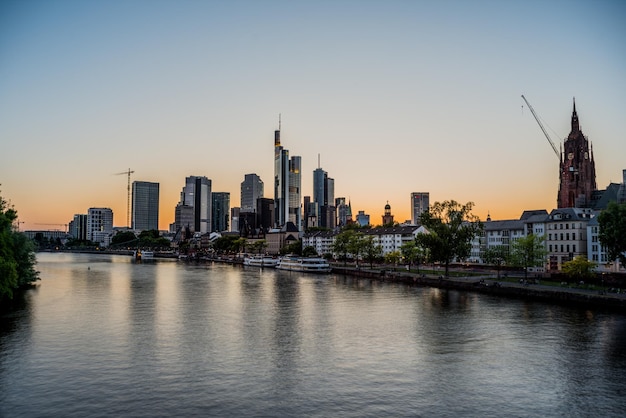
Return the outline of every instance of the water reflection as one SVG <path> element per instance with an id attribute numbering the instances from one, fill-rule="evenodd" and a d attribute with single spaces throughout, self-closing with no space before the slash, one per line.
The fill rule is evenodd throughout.
<path id="1" fill-rule="evenodd" d="M 133 263 L 126 257 L 51 255 L 41 261 L 42 283 L 13 315 L 3 315 L 0 331 L 0 416 L 359 416 L 616 416 L 626 408 L 624 376 L 626 369 L 626 320 L 624 316 L 462 292 L 392 284 L 335 275 L 315 276 L 218 264 L 185 264 L 174 262 Z"/>

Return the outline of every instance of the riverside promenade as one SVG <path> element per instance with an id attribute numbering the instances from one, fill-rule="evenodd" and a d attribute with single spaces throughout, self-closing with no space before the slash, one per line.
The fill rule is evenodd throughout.
<path id="1" fill-rule="evenodd" d="M 508 277 L 506 280 L 497 278 L 495 274 L 474 275 L 465 277 L 444 277 L 431 274 L 427 275 L 413 272 L 375 268 L 371 269 L 366 266 L 357 267 L 332 265 L 332 273 L 376 280 L 447 289 L 470 291 L 496 295 L 500 296 L 563 304 L 584 308 L 602 309 L 626 313 L 626 292 L 617 293 L 607 292 L 603 290 L 577 287 L 570 285 L 556 286 L 524 282 L 523 276 Z"/>

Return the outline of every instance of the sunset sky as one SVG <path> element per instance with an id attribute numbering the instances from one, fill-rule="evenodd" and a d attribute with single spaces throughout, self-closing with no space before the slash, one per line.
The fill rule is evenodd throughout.
<path id="1" fill-rule="evenodd" d="M 302 196 L 312 195 L 312 174 L 318 163 L 335 179 L 335 194 L 351 200 L 353 215 L 363 209 L 377 225 L 388 201 L 397 222 L 410 219 L 410 192 L 430 192 L 431 201 L 475 202 L 474 213 L 484 220 L 489 212 L 493 219 L 517 219 L 523 210 L 555 208 L 558 185 L 558 159 L 521 97 L 523 93 L 542 119 L 557 148 L 569 132 L 573 96 L 584 135 L 593 143 L 598 188 L 621 182 L 626 163 L 626 1 L 339 1 L 179 1 L 137 0 L 125 1 L 1 0 L 0 11 L 0 194 L 16 207 L 23 229 L 53 229 L 92 207 L 111 207 L 115 226 L 126 226 L 127 176 L 115 174 L 133 169 L 132 180 L 160 182 L 160 230 L 169 228 L 186 176 L 197 175 L 211 178 L 214 192 L 231 192 L 231 206 L 240 206 L 240 185 L 247 173 L 257 173 L 265 183 L 265 197 L 273 197 L 273 133 L 282 114 L 282 146 L 303 159 Z"/>

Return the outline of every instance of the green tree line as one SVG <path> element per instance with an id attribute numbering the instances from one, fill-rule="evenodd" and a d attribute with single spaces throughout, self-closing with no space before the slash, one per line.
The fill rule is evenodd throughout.
<path id="1" fill-rule="evenodd" d="M 38 273 L 35 269 L 36 262 L 33 242 L 29 239 L 25 235 L 14 230 L 13 225 L 17 218 L 17 212 L 0 194 L 0 301 L 7 298 L 12 298 L 15 290 L 19 288 L 27 285 L 39 279 Z"/>

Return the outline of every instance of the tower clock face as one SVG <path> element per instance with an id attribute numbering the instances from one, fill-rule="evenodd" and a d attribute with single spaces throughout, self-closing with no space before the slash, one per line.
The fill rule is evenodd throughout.
<path id="1" fill-rule="evenodd" d="M 574 154 L 573 153 L 569 153 L 568 155 L 568 159 L 571 160 L 575 159 L 574 158 Z"/>
<path id="2" fill-rule="evenodd" d="M 589 158 L 589 156 L 588 152 L 585 152 L 584 154 L 584 158 L 587 159 Z"/>

